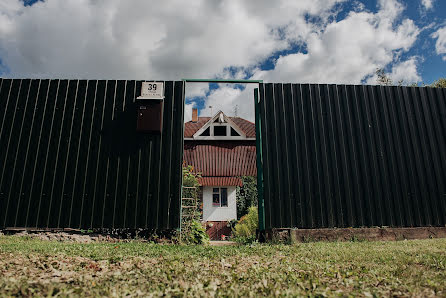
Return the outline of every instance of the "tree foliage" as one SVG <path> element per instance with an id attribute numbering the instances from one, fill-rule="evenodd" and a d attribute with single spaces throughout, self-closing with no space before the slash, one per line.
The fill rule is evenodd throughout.
<path id="1" fill-rule="evenodd" d="M 435 81 L 430 85 L 428 86 L 433 87 L 442 88 L 446 88 L 446 78 L 441 78 Z"/>
<path id="2" fill-rule="evenodd" d="M 199 187 L 198 177 L 199 178 L 202 176 L 198 173 L 195 173 L 193 166 L 189 165 L 183 165 L 182 172 L 183 170 L 183 186 L 190 187 Z"/>
<path id="3" fill-rule="evenodd" d="M 439 79 L 428 85 L 423 83 L 422 84 L 416 83 L 408 84 L 402 80 L 401 80 L 397 82 L 397 86 L 406 86 L 415 87 L 419 86 L 430 87 L 442 88 L 446 88 L 446 78 L 439 78 Z M 379 85 L 387 86 L 391 86 L 393 84 L 393 80 L 389 75 L 385 73 L 384 69 L 378 68 L 375 73 L 377 77 L 376 83 Z"/>
<path id="4" fill-rule="evenodd" d="M 243 182 L 243 186 L 237 188 L 236 193 L 237 191 L 237 218 L 239 219 L 243 216 L 248 213 L 249 208 L 252 206 L 257 206 L 258 199 L 257 196 L 257 182 L 256 177 L 250 176 L 243 176 L 241 178 Z"/>
<path id="5" fill-rule="evenodd" d="M 392 79 L 385 73 L 384 69 L 377 68 L 375 74 L 376 72 L 377 78 L 377 84 L 379 85 L 388 86 L 392 85 Z"/>

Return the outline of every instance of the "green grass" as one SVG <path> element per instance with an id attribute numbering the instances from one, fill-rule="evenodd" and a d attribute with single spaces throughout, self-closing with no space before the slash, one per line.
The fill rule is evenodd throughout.
<path id="1" fill-rule="evenodd" d="M 186 246 L 150 244 L 140 242 L 116 243 L 84 243 L 41 241 L 24 237 L 0 236 L 0 296 L 17 295 L 93 295 L 122 296 L 127 294 L 148 295 L 202 296 L 215 295 L 233 296 L 284 295 L 299 295 L 321 296 L 345 295 L 380 296 L 386 295 L 421 296 L 446 296 L 446 239 L 439 239 L 393 242 L 372 242 L 306 243 L 295 245 L 260 245 L 225 247 Z"/>

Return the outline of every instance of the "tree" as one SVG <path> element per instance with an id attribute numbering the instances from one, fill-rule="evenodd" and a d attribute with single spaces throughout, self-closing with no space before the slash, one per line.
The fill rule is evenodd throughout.
<path id="1" fill-rule="evenodd" d="M 256 177 L 252 176 L 243 176 L 241 178 L 243 182 L 243 186 L 237 188 L 237 218 L 239 219 L 243 216 L 247 214 L 250 207 L 253 206 L 257 206 L 257 181 Z"/>
<path id="2" fill-rule="evenodd" d="M 384 69 L 382 69 L 378 68 L 375 73 L 376 73 L 377 77 L 376 83 L 379 85 L 388 86 L 392 85 L 393 80 L 392 79 L 389 75 L 385 73 Z M 435 81 L 431 84 L 430 85 L 422 84 L 421 85 L 422 86 L 441 88 L 446 88 L 446 78 L 439 78 L 439 79 Z M 407 84 L 403 81 L 405 80 L 401 80 L 396 84 L 399 86 L 406 86 L 415 87 L 419 86 L 419 84 L 417 83 Z"/>
<path id="3" fill-rule="evenodd" d="M 428 86 L 433 87 L 442 88 L 446 88 L 446 78 L 441 78 L 435 81 L 430 85 Z"/>
<path id="4" fill-rule="evenodd" d="M 385 73 L 384 69 L 382 69 L 378 68 L 375 73 L 376 73 L 377 77 L 377 83 L 378 85 L 389 86 L 393 84 L 393 80 L 392 79 L 389 75 Z M 404 84 L 404 80 L 400 80 L 397 82 L 397 86 L 403 86 Z M 416 85 L 416 83 L 415 83 L 410 86 L 412 86 Z"/>
<path id="5" fill-rule="evenodd" d="M 376 72 L 377 78 L 377 84 L 380 85 L 388 86 L 392 85 L 392 79 L 385 73 L 384 69 L 377 68 L 375 74 Z"/>

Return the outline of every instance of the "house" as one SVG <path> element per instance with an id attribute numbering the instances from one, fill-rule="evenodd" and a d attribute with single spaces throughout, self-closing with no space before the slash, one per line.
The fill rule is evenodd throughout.
<path id="1" fill-rule="evenodd" d="M 194 167 L 195 172 L 201 173 L 200 184 L 200 195 L 202 202 L 202 211 L 203 221 L 206 225 L 207 232 L 212 239 L 221 239 L 223 235 L 227 236 L 232 232 L 227 222 L 237 219 L 237 207 L 236 186 L 242 186 L 242 176 L 256 176 L 256 157 L 255 124 L 245 119 L 238 117 L 229 117 L 220 111 L 212 117 L 198 117 L 198 109 L 193 109 L 192 120 L 185 123 L 184 138 L 184 163 Z"/>

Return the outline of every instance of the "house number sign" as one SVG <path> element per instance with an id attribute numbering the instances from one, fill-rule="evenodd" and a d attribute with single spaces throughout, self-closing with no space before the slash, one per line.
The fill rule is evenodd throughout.
<path id="1" fill-rule="evenodd" d="M 142 82 L 141 92 L 141 96 L 138 97 L 138 99 L 164 99 L 164 83 L 162 82 Z"/>

